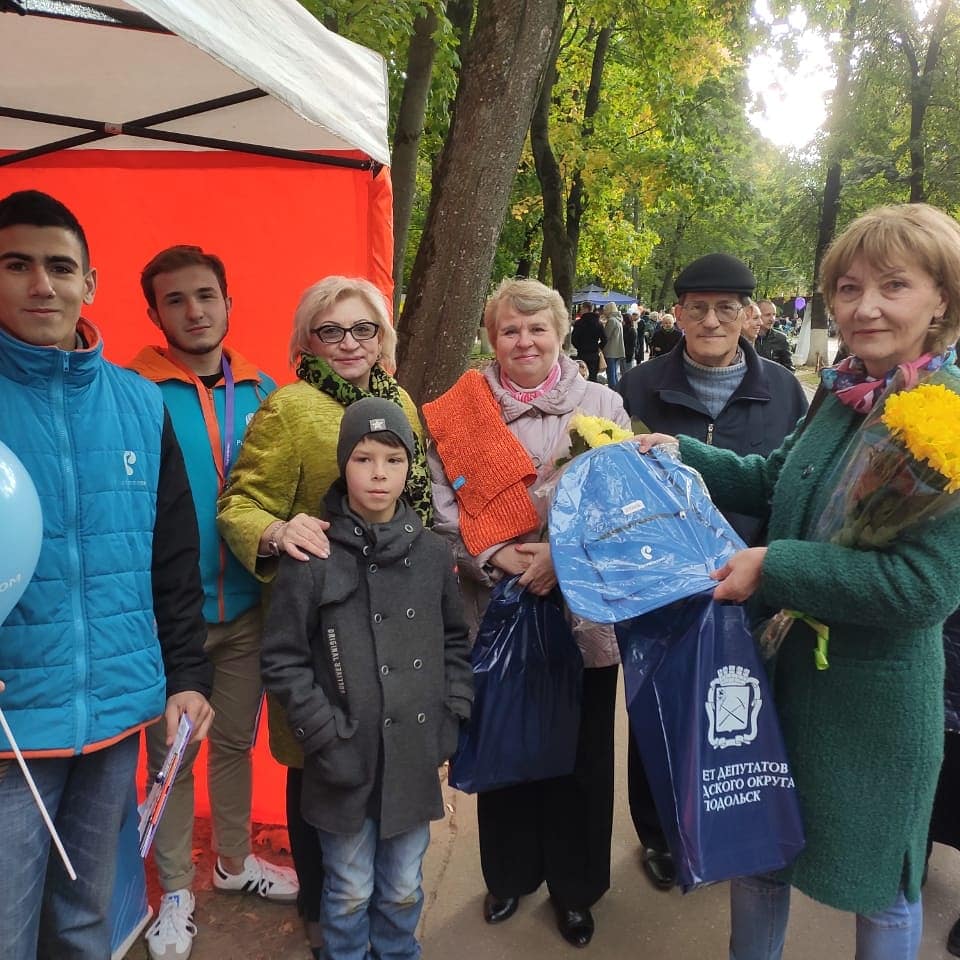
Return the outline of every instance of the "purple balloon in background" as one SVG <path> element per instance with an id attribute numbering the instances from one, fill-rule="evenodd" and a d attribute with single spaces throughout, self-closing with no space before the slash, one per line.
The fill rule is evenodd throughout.
<path id="1" fill-rule="evenodd" d="M 795 307 L 798 311 L 803 310 L 806 304 L 806 301 L 804 297 L 797 297 L 795 300 Z"/>
<path id="2" fill-rule="evenodd" d="M 32 577 L 39 557 L 43 531 L 41 507 L 35 486 L 23 463 L 4 443 L 0 442 L 0 626 L 20 600 Z"/>

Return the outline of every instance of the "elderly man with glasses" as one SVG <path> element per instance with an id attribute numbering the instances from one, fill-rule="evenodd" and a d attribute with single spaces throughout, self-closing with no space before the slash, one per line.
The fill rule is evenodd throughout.
<path id="1" fill-rule="evenodd" d="M 700 257 L 683 270 L 675 280 L 677 323 L 685 336 L 671 351 L 627 372 L 619 387 L 635 431 L 687 435 L 743 455 L 753 453 L 765 455 L 777 448 L 808 409 L 802 386 L 791 373 L 779 364 L 760 358 L 742 332 L 747 315 L 744 309 L 757 284 L 751 271 L 742 261 L 728 254 L 716 253 Z M 657 889 L 669 890 L 675 882 L 674 866 L 661 828 L 634 738 L 631 731 L 628 758 L 628 791 L 633 821 L 643 847 L 643 867 Z M 762 541 L 763 533 L 757 520 L 740 514 L 726 513 L 727 519 L 750 546 Z"/>

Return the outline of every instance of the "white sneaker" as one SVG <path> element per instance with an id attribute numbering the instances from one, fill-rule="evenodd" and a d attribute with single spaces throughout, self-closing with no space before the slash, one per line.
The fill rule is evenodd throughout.
<path id="1" fill-rule="evenodd" d="M 176 891 L 164 894 L 161 900 L 157 919 L 144 934 L 151 960 L 185 960 L 191 955 L 193 938 L 197 933 L 197 928 L 193 921 L 195 898 L 189 889 L 184 888 Z"/>
<path id="2" fill-rule="evenodd" d="M 245 858 L 243 874 L 235 875 L 228 873 L 223 867 L 218 856 L 213 873 L 213 885 L 218 891 L 232 893 L 256 893 L 267 900 L 286 903 L 296 901 L 299 890 L 299 886 L 295 870 L 278 866 L 250 854 Z"/>

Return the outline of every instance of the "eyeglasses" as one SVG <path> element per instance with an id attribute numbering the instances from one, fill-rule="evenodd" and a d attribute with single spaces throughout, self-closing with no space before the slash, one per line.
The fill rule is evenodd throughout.
<path id="1" fill-rule="evenodd" d="M 726 301 L 714 304 L 701 301 L 683 302 L 682 307 L 683 317 L 695 322 L 700 323 L 704 321 L 711 310 L 715 313 L 717 319 L 720 323 L 729 324 L 736 321 L 740 312 L 743 308 L 740 303 L 733 301 Z"/>
<path id="2" fill-rule="evenodd" d="M 372 321 L 361 321 L 347 328 L 335 324 L 326 324 L 310 330 L 311 334 L 315 335 L 321 342 L 328 344 L 340 343 L 348 332 L 356 342 L 370 340 L 377 336 L 381 325 Z"/>

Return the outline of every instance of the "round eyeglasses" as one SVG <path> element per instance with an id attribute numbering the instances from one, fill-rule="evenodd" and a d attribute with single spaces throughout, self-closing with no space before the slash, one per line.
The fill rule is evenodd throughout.
<path id="1" fill-rule="evenodd" d="M 312 328 L 310 332 L 322 342 L 328 344 L 340 343 L 348 332 L 356 342 L 370 340 L 377 336 L 380 326 L 377 322 L 369 321 L 361 321 L 349 327 L 345 328 L 335 324 L 325 324 L 316 328 Z"/>
<path id="2" fill-rule="evenodd" d="M 739 302 L 733 301 L 725 301 L 714 304 L 702 301 L 683 302 L 681 309 L 683 317 L 697 323 L 703 322 L 712 309 L 720 323 L 729 324 L 736 321 L 740 312 L 743 308 Z"/>

